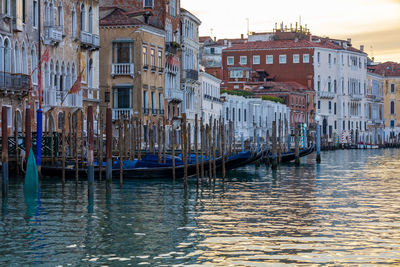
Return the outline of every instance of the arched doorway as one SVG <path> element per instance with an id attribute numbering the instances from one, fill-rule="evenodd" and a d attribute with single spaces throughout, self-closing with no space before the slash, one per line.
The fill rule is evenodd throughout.
<path id="1" fill-rule="evenodd" d="M 327 120 L 328 119 L 324 118 L 323 123 L 323 135 L 326 136 L 327 134 L 327 124 L 328 126 Z"/>
<path id="2" fill-rule="evenodd" d="M 20 111 L 18 110 L 17 109 L 15 116 L 16 116 L 15 119 L 15 126 L 17 130 L 18 133 L 22 133 L 23 122 L 22 121 L 22 115 Z"/>
<path id="3" fill-rule="evenodd" d="M 52 114 L 50 114 L 49 117 L 48 125 L 48 129 L 50 133 L 54 133 L 56 131 L 55 126 L 55 122 Z"/>

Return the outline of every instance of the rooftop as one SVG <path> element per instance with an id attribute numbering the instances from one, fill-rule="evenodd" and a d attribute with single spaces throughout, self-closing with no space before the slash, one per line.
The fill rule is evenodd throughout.
<path id="1" fill-rule="evenodd" d="M 368 70 L 373 73 L 381 75 L 387 77 L 400 77 L 400 63 L 392 62 L 387 62 L 376 65 L 373 65 L 368 67 Z"/>

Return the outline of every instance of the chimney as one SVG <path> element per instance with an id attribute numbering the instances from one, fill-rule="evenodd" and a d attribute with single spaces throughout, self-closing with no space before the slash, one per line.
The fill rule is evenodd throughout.
<path id="1" fill-rule="evenodd" d="M 360 45 L 360 51 L 363 52 L 364 52 L 364 45 Z"/>
<path id="2" fill-rule="evenodd" d="M 244 34 L 241 34 L 241 38 L 243 41 L 244 37 Z"/>
<path id="3" fill-rule="evenodd" d="M 215 36 L 214 38 L 214 42 L 218 41 L 217 40 Z"/>
<path id="4" fill-rule="evenodd" d="M 351 45 L 351 38 L 348 38 L 347 41 L 348 45 Z"/>

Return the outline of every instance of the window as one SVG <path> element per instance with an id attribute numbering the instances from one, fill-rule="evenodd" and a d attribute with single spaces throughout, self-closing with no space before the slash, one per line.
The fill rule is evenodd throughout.
<path id="1" fill-rule="evenodd" d="M 215 48 L 210 48 L 210 52 L 211 54 L 215 54 Z"/>
<path id="2" fill-rule="evenodd" d="M 156 65 L 155 62 L 155 49 L 153 48 L 151 48 L 151 65 L 152 67 Z"/>
<path id="3" fill-rule="evenodd" d="M 170 2 L 170 15 L 172 16 L 176 16 L 176 8 L 175 10 L 176 5 L 175 4 L 176 0 L 172 0 L 168 1 Z"/>
<path id="4" fill-rule="evenodd" d="M 331 65 L 332 63 L 332 57 L 330 53 L 328 56 L 328 64 Z"/>
<path id="5" fill-rule="evenodd" d="M 318 109 L 321 109 L 321 103 L 322 102 L 318 101 Z"/>
<path id="6" fill-rule="evenodd" d="M 266 64 L 273 64 L 273 55 L 267 55 L 266 58 Z"/>
<path id="7" fill-rule="evenodd" d="M 390 107 L 390 111 L 393 116 L 395 113 L 395 102 L 393 101 L 391 101 Z"/>
<path id="8" fill-rule="evenodd" d="M 320 52 L 318 52 L 317 55 L 317 61 L 319 65 L 320 63 Z"/>
<path id="9" fill-rule="evenodd" d="M 300 63 L 300 58 L 299 54 L 294 54 L 293 57 L 293 63 L 296 64 Z"/>
<path id="10" fill-rule="evenodd" d="M 143 47 L 143 66 L 147 66 L 148 65 L 147 54 L 147 47 Z"/>
<path id="11" fill-rule="evenodd" d="M 162 51 L 158 51 L 158 66 L 161 70 L 163 67 L 163 53 Z"/>
<path id="12" fill-rule="evenodd" d="M 317 91 L 320 91 L 321 87 L 321 79 L 320 75 L 318 75 L 317 86 Z"/>
<path id="13" fill-rule="evenodd" d="M 33 6 L 32 10 L 33 14 L 32 15 L 33 23 L 33 27 L 37 27 L 38 25 L 38 2 L 36 0 L 34 1 L 33 2 Z"/>
<path id="14" fill-rule="evenodd" d="M 113 108 L 116 109 L 126 109 L 131 108 L 130 103 L 130 89 L 126 88 L 116 88 L 113 90 L 114 94 Z"/>
<path id="15" fill-rule="evenodd" d="M 395 84 L 391 84 L 391 93 L 395 93 Z"/>
<path id="16" fill-rule="evenodd" d="M 243 71 L 241 70 L 234 70 L 230 71 L 230 78 L 243 78 Z"/>
<path id="17" fill-rule="evenodd" d="M 143 91 L 143 105 L 144 109 L 147 109 L 148 105 L 147 100 L 147 91 Z"/>
<path id="18" fill-rule="evenodd" d="M 246 123 L 247 119 L 247 111 L 248 110 L 244 109 L 244 120 Z"/>
<path id="19" fill-rule="evenodd" d="M 328 80 L 328 92 L 331 92 L 331 78 L 329 75 Z"/>
<path id="20" fill-rule="evenodd" d="M 257 65 L 260 64 L 260 56 L 253 56 L 253 64 Z"/>
<path id="21" fill-rule="evenodd" d="M 303 57 L 303 63 L 309 63 L 310 58 L 309 55 L 310 54 L 304 54 Z"/>
<path id="22" fill-rule="evenodd" d="M 280 55 L 279 58 L 279 63 L 282 64 L 286 64 L 286 55 Z"/>
<path id="23" fill-rule="evenodd" d="M 77 24 L 76 17 L 76 13 L 75 8 L 73 5 L 72 16 L 71 14 L 72 24 L 72 37 L 75 38 L 76 36 Z"/>
<path id="24" fill-rule="evenodd" d="M 93 11 L 91 6 L 89 9 L 88 27 L 89 33 L 93 33 Z"/>
<path id="25" fill-rule="evenodd" d="M 143 0 L 144 6 L 146 8 L 153 8 L 153 0 Z"/>
<path id="26" fill-rule="evenodd" d="M 337 82 L 338 81 L 334 80 L 334 93 L 337 93 Z"/>
<path id="27" fill-rule="evenodd" d="M 58 8 L 58 25 L 63 27 L 64 25 L 64 15 L 62 3 L 60 0 Z"/>
<path id="28" fill-rule="evenodd" d="M 337 106 L 335 102 L 334 104 L 334 115 L 338 114 L 337 113 Z M 336 128 L 335 127 L 335 129 L 336 129 Z"/>
<path id="29" fill-rule="evenodd" d="M 133 61 L 133 41 L 129 42 L 113 42 L 113 63 L 132 63 Z"/>
<path id="30" fill-rule="evenodd" d="M 151 92 L 151 106 L 152 110 L 155 110 L 155 93 L 153 92 Z"/>
<path id="31" fill-rule="evenodd" d="M 158 105 L 159 103 L 159 109 L 162 110 L 163 110 L 163 94 L 161 93 L 159 93 L 159 98 L 158 96 L 159 101 Z"/>
<path id="32" fill-rule="evenodd" d="M 81 31 L 85 31 L 86 14 L 85 10 L 85 6 L 83 3 L 81 6 L 80 17 L 81 27 Z"/>
<path id="33" fill-rule="evenodd" d="M 228 58 L 227 56 L 227 65 L 234 65 L 234 57 L 233 56 L 229 56 Z"/>
<path id="34" fill-rule="evenodd" d="M 332 107 L 332 102 L 330 100 L 328 104 L 329 106 L 329 110 L 331 113 Z"/>
<path id="35" fill-rule="evenodd" d="M 334 124 L 334 129 L 337 130 L 337 121 L 335 119 Z"/>
<path id="36" fill-rule="evenodd" d="M 390 127 L 393 128 L 395 127 L 395 120 L 391 120 L 390 123 Z"/>
<path id="37" fill-rule="evenodd" d="M 25 23 L 26 23 L 26 1 L 24 0 L 22 0 L 22 22 Z"/>
<path id="38" fill-rule="evenodd" d="M 247 63 L 247 56 L 240 56 L 240 64 L 242 65 L 246 65 Z"/>
<path id="39" fill-rule="evenodd" d="M 3 3 L 3 12 L 8 15 L 11 15 L 10 8 L 10 0 L 4 0 Z"/>

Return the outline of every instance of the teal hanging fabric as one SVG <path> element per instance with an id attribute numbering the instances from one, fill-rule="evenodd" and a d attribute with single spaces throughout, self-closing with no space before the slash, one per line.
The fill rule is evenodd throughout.
<path id="1" fill-rule="evenodd" d="M 28 160 L 27 165 L 25 177 L 24 190 L 25 192 L 36 193 L 37 193 L 39 185 L 38 172 L 34 154 L 32 149 L 31 147 Z"/>

